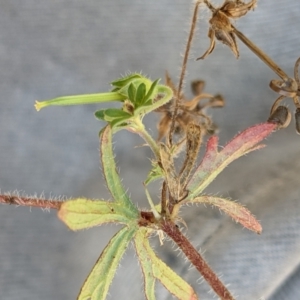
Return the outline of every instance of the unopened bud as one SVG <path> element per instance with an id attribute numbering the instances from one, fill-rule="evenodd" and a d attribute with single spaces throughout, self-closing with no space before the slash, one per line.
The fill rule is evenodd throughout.
<path id="1" fill-rule="evenodd" d="M 273 123 L 278 125 L 278 129 L 285 128 L 290 124 L 291 118 L 291 114 L 287 107 L 283 106 L 278 106 L 274 112 L 271 115 L 268 120 L 268 122 Z M 299 121 L 300 119 L 300 113 L 299 115 Z"/>
<path id="2" fill-rule="evenodd" d="M 205 84 L 205 82 L 201 80 L 196 80 L 191 83 L 191 88 L 194 95 L 197 96 L 201 94 L 204 88 Z"/>
<path id="3" fill-rule="evenodd" d="M 295 114 L 295 119 L 296 131 L 299 135 L 300 133 L 300 108 L 297 108 Z"/>
<path id="4" fill-rule="evenodd" d="M 225 101 L 222 95 L 218 94 L 216 95 L 212 98 L 211 98 L 209 102 L 210 106 L 211 107 L 215 107 L 217 108 L 224 107 L 225 103 Z"/>

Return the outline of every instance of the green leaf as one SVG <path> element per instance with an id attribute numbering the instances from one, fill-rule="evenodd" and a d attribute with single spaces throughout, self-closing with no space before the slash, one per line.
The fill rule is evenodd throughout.
<path id="1" fill-rule="evenodd" d="M 249 210 L 240 204 L 235 202 L 231 200 L 218 197 L 210 196 L 201 196 L 187 202 L 190 204 L 201 203 L 205 204 L 209 204 L 219 208 L 220 209 L 230 216 L 237 222 L 238 222 L 248 229 L 253 231 L 259 234 L 262 232 L 262 228 L 260 224 L 256 219 L 250 212 Z"/>
<path id="2" fill-rule="evenodd" d="M 136 91 L 140 84 L 144 83 L 146 87 L 146 89 L 150 89 L 152 82 L 151 80 L 145 77 L 140 78 L 134 79 L 132 81 L 118 90 L 119 93 L 125 97 L 129 99 L 134 103 L 135 101 Z M 134 91 L 132 87 L 130 86 L 133 85 L 135 89 Z"/>
<path id="3" fill-rule="evenodd" d="M 171 100 L 173 96 L 173 91 L 169 87 L 162 85 L 158 85 L 159 79 L 158 79 L 153 82 L 149 79 L 140 75 L 133 74 L 126 78 L 125 78 L 112 83 L 119 86 L 113 91 L 116 91 L 126 99 L 130 100 L 134 106 L 133 118 L 142 116 L 158 108 Z M 118 125 L 126 120 L 123 118 L 118 121 L 114 120 L 114 126 Z M 100 114 L 99 118 L 103 120 L 103 114 Z"/>
<path id="4" fill-rule="evenodd" d="M 245 130 L 232 139 L 221 151 L 218 151 L 218 136 L 213 136 L 208 140 L 206 152 L 203 159 L 188 184 L 187 187 L 189 194 L 186 200 L 192 199 L 203 191 L 217 176 L 227 166 L 233 161 L 242 156 L 252 151 L 262 148 L 265 145 L 256 145 L 260 142 L 276 129 L 276 124 L 268 123 L 264 123 L 262 124 L 256 125 Z"/>
<path id="5" fill-rule="evenodd" d="M 94 113 L 95 117 L 100 120 L 105 121 L 105 109 L 103 110 L 99 110 Z"/>
<path id="6" fill-rule="evenodd" d="M 143 83 L 141 83 L 138 87 L 136 92 L 135 105 L 137 107 L 143 104 L 143 102 L 146 92 L 146 85 Z"/>
<path id="7" fill-rule="evenodd" d="M 81 289 L 78 300 L 105 300 L 111 283 L 115 274 L 117 268 L 124 253 L 127 248 L 130 241 L 132 239 L 138 228 L 136 227 L 131 228 L 125 227 L 118 232 L 110 241 L 103 251 Z"/>
<path id="8" fill-rule="evenodd" d="M 126 126 L 128 125 L 126 121 L 128 121 L 129 118 L 128 117 L 124 118 L 114 119 L 114 120 L 110 122 L 110 124 L 112 128 L 119 127 Z"/>
<path id="9" fill-rule="evenodd" d="M 124 111 L 120 109 L 113 108 L 109 108 L 104 111 L 105 118 L 109 121 L 110 121 L 117 118 L 131 117 L 131 115 L 127 112 Z"/>
<path id="10" fill-rule="evenodd" d="M 128 88 L 128 99 L 133 103 L 135 103 L 136 92 L 136 88 L 135 87 L 131 82 Z"/>
<path id="11" fill-rule="evenodd" d="M 134 240 L 137 254 L 139 259 L 142 270 L 144 277 L 145 293 L 147 300 L 155 300 L 155 279 L 159 280 L 165 287 L 172 294 L 179 299 L 184 300 L 194 300 L 198 299 L 196 294 L 192 287 L 171 269 L 161 260 L 156 256 L 149 243 L 148 238 L 148 234 L 147 229 L 140 229 L 137 233 Z"/>
<path id="12" fill-rule="evenodd" d="M 108 188 L 114 200 L 123 204 L 136 216 L 139 214 L 137 209 L 128 196 L 122 185 L 121 180 L 118 174 L 116 167 L 112 146 L 112 130 L 110 125 L 107 125 L 103 131 L 101 131 L 101 158 L 104 175 Z"/>
<path id="13" fill-rule="evenodd" d="M 152 99 L 149 99 L 143 103 L 144 108 L 145 106 L 149 106 L 152 105 Z"/>
<path id="14" fill-rule="evenodd" d="M 116 101 L 122 101 L 126 99 L 126 97 L 125 97 L 118 92 L 109 92 L 107 93 L 87 94 L 79 95 L 65 96 L 59 97 L 49 100 L 41 101 L 43 102 L 36 101 L 35 107 L 38 112 L 41 108 L 54 105 L 58 106 L 77 105 L 89 104 L 100 103 Z"/>
<path id="15" fill-rule="evenodd" d="M 110 222 L 127 224 L 136 218 L 136 214 L 127 209 L 119 202 L 112 202 L 101 200 L 92 200 L 81 198 L 69 200 L 63 203 L 58 211 L 58 215 L 59 219 L 63 221 L 71 230 L 78 230 L 92 227 L 101 225 L 105 223 L 112 223 Z"/>
<path id="16" fill-rule="evenodd" d="M 144 102 L 148 101 L 150 99 L 154 99 L 157 95 L 157 93 L 156 88 L 160 80 L 161 79 L 158 79 L 154 81 L 151 86 L 146 95 L 144 99 Z"/>
<path id="17" fill-rule="evenodd" d="M 99 110 L 95 112 L 95 117 L 100 120 L 103 120 L 109 122 L 112 127 L 114 127 L 120 125 L 120 124 L 125 122 L 129 119 L 132 118 L 132 115 L 127 112 L 126 112 L 121 109 L 110 108 L 110 109 L 103 110 Z"/>
<path id="18" fill-rule="evenodd" d="M 132 115 L 129 113 L 121 109 L 109 108 L 111 109 L 99 110 L 95 112 L 95 117 L 100 120 L 106 121 L 107 122 L 113 127 L 119 126 L 120 124 L 124 123 L 128 120 L 132 118 Z"/>
<path id="19" fill-rule="evenodd" d="M 130 83 L 133 80 L 139 78 L 143 78 L 143 76 L 142 75 L 137 73 L 132 73 L 134 74 L 131 74 L 127 76 L 123 77 L 112 82 L 111 81 L 111 85 L 112 85 L 118 88 L 118 89 L 123 87 Z"/>

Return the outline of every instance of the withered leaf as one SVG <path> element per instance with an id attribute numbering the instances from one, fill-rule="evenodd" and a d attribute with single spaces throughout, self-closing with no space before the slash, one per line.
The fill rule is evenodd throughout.
<path id="1" fill-rule="evenodd" d="M 190 174 L 192 170 L 198 155 L 201 143 L 201 128 L 200 126 L 193 123 L 191 123 L 187 126 L 186 143 L 186 157 L 181 170 L 179 174 L 180 178 L 180 185 L 183 190 L 184 190 Z"/>

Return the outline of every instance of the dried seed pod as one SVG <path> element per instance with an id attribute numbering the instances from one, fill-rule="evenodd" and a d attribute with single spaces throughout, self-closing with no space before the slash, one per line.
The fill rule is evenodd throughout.
<path id="1" fill-rule="evenodd" d="M 276 80 L 271 80 L 269 85 L 271 89 L 283 96 L 288 97 L 295 97 L 297 94 L 298 89 L 298 85 L 296 81 L 292 78 L 288 78 L 286 81 Z"/>
<path id="2" fill-rule="evenodd" d="M 200 95 L 204 89 L 205 85 L 205 82 L 202 80 L 194 80 L 196 81 L 192 81 L 191 86 L 192 93 L 196 96 Z"/>
<path id="3" fill-rule="evenodd" d="M 224 107 L 225 103 L 224 97 L 222 95 L 218 94 L 216 95 L 212 98 L 209 101 L 209 107 L 214 107 L 219 108 Z"/>
<path id="4" fill-rule="evenodd" d="M 291 118 L 291 114 L 287 107 L 285 106 L 278 106 L 270 116 L 268 120 L 268 122 L 277 124 L 278 125 L 278 129 L 285 128 L 290 124 Z"/>
<path id="5" fill-rule="evenodd" d="M 296 131 L 299 135 L 300 133 L 300 108 L 297 108 L 295 114 L 295 119 Z"/>
<path id="6" fill-rule="evenodd" d="M 199 57 L 195 60 L 205 59 L 205 57 L 209 55 L 214 50 L 215 46 L 215 31 L 211 28 L 209 28 L 208 34 L 209 40 L 210 38 L 210 43 L 209 47 L 202 56 Z"/>
<path id="7" fill-rule="evenodd" d="M 232 18 L 239 18 L 245 15 L 249 10 L 253 10 L 256 6 L 256 4 L 257 0 L 253 0 L 248 3 L 244 3 L 243 1 L 238 1 L 226 0 L 222 7 L 219 9 L 229 17 Z"/>
<path id="8" fill-rule="evenodd" d="M 160 146 L 160 154 L 161 162 L 165 175 L 165 180 L 167 184 L 170 193 L 173 199 L 178 199 L 179 197 L 178 187 L 179 187 L 178 179 L 174 165 L 174 163 L 172 155 L 170 150 L 165 144 L 161 143 Z"/>
<path id="9" fill-rule="evenodd" d="M 180 183 L 182 189 L 184 190 L 189 178 L 189 176 L 193 168 L 193 167 L 198 155 L 202 139 L 201 131 L 201 127 L 200 126 L 193 123 L 189 123 L 187 127 L 186 142 L 186 157 L 181 170 L 179 173 Z"/>
<path id="10" fill-rule="evenodd" d="M 239 52 L 237 43 L 233 32 L 233 28 L 230 21 L 226 15 L 220 11 L 216 11 L 213 15 L 213 16 L 210 20 L 211 28 L 213 32 L 216 39 L 220 41 L 224 44 L 228 46 L 233 52 L 236 58 L 240 57 L 239 56 Z"/>

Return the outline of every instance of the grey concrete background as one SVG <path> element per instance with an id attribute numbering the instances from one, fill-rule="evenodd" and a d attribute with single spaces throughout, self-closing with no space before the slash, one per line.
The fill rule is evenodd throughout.
<path id="1" fill-rule="evenodd" d="M 44 193 L 46 197 L 53 196 L 109 198 L 99 167 L 98 132 L 103 125 L 92 117 L 97 105 L 46 109 L 38 113 L 33 108 L 34 101 L 69 94 L 90 93 L 109 90 L 109 82 L 128 71 L 142 71 L 153 78 L 162 77 L 166 69 L 177 80 L 191 12 L 190 1 L 169 0 L 153 1 L 132 0 L 128 1 L 28 0 L 0 1 L 0 187 L 2 192 L 18 190 L 27 194 Z M 217 210 L 201 207 L 184 211 L 188 226 L 187 234 L 205 255 L 208 261 L 241 300 L 265 299 L 272 300 L 295 300 L 300 298 L 300 217 L 299 160 L 300 138 L 291 127 L 268 138 L 267 148 L 233 163 L 208 190 L 236 199 L 247 205 L 262 223 L 264 230 L 260 236 L 247 231 Z M 55 212 L 43 212 L 37 209 L 0 206 L 0 299 L 8 300 L 25 299 L 75 299 L 82 283 L 108 240 L 118 228 L 112 225 L 75 233 L 68 230 L 56 217 Z M 214 121 L 221 127 L 220 140 L 222 145 L 239 131 L 253 124 L 266 120 L 270 107 L 276 96 L 268 87 L 269 80 L 277 77 L 239 42 L 241 58 L 236 60 L 229 49 L 218 43 L 214 53 L 204 61 L 196 62 L 192 59 L 202 54 L 208 45 L 207 28 L 208 13 L 202 10 L 197 34 L 188 68 L 186 91 L 189 96 L 188 81 L 199 78 L 207 81 L 206 91 L 213 93 L 221 92 L 226 98 L 226 108 L 213 112 Z M 300 20 L 300 0 L 266 0 L 259 2 L 256 10 L 237 22 L 237 27 L 273 58 L 287 73 L 292 74 L 294 63 L 300 54 L 299 26 Z M 142 141 L 129 133 L 116 136 L 115 150 L 124 182 L 139 207 L 147 207 L 141 182 L 148 170 L 149 151 L 144 148 L 132 149 Z M 129 249 L 112 285 L 110 299 L 143 299 L 141 275 L 133 249 Z M 200 275 L 193 270 L 188 271 L 189 264 L 173 249 L 171 243 L 156 247 L 157 253 L 194 286 L 202 299 L 214 299 L 205 283 L 200 284 Z M 154 134 L 158 116 L 148 116 L 145 121 Z M 157 299 L 172 299 L 158 283 Z M 153 197 L 159 193 L 157 189 L 152 188 Z M 157 244 L 157 239 L 153 238 L 153 244 Z"/>

